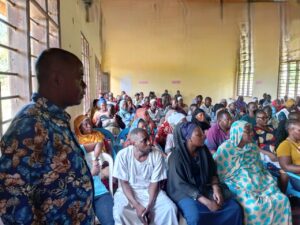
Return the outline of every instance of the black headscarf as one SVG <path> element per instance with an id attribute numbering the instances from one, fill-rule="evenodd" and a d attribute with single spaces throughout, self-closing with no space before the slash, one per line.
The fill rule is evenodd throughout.
<path id="1" fill-rule="evenodd" d="M 187 123 L 182 123 L 177 125 L 174 131 L 174 135 L 175 149 L 173 150 L 168 162 L 169 165 L 167 191 L 170 197 L 176 202 L 180 201 L 182 198 L 187 197 L 196 198 L 202 195 L 207 197 L 208 193 L 211 189 L 211 181 L 213 176 L 217 176 L 216 167 L 210 152 L 205 145 L 198 148 L 197 151 L 198 155 L 196 160 L 190 155 L 186 144 L 187 140 L 191 137 L 191 133 L 197 126 L 197 124 L 189 122 Z"/>
<path id="2" fill-rule="evenodd" d="M 204 131 L 209 129 L 210 128 L 210 124 L 207 122 L 203 122 L 198 120 L 196 117 L 199 113 L 203 113 L 206 117 L 206 115 L 205 111 L 199 108 L 198 108 L 193 112 L 192 116 L 192 120 L 190 121 L 196 124 Z"/>

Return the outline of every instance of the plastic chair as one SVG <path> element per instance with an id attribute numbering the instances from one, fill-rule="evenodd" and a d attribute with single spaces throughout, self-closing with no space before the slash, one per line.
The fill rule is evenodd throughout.
<path id="1" fill-rule="evenodd" d="M 102 133 L 105 137 L 105 139 L 111 142 L 111 147 L 113 158 L 115 158 L 116 152 L 116 141 L 115 137 L 110 131 L 103 128 L 93 128 L 96 130 Z"/>
<path id="2" fill-rule="evenodd" d="M 107 161 L 109 165 L 109 190 L 112 195 L 113 195 L 113 167 L 114 163 L 112 157 L 107 153 L 102 152 L 99 156 L 99 164 L 102 165 L 104 161 Z M 86 160 L 90 166 L 91 164 L 92 166 L 92 159 L 94 159 L 94 152 L 91 152 L 85 155 Z M 101 175 L 99 172 L 99 176 L 101 180 Z"/>
<path id="3" fill-rule="evenodd" d="M 113 143 L 114 145 L 115 141 L 115 137 L 110 131 L 103 128 L 93 128 L 96 130 L 102 133 L 105 137 L 107 139 L 111 140 Z"/>
<path id="4" fill-rule="evenodd" d="M 126 128 L 122 130 L 118 136 L 116 141 L 118 145 L 119 143 L 120 145 L 121 140 L 122 140 L 126 141 L 130 128 Z"/>
<path id="5" fill-rule="evenodd" d="M 114 158 L 115 156 L 118 152 L 119 150 L 123 149 L 123 144 L 127 139 L 127 138 L 130 128 L 126 128 L 122 130 L 118 136 L 116 140 L 115 147 L 115 153 Z"/>
<path id="6" fill-rule="evenodd" d="M 290 182 L 289 181 L 286 193 L 289 196 L 294 196 L 298 198 L 300 198 L 300 192 L 294 189 L 294 188 Z M 300 176 L 290 172 L 287 172 L 288 176 L 291 178 L 296 179 L 300 184 Z"/>

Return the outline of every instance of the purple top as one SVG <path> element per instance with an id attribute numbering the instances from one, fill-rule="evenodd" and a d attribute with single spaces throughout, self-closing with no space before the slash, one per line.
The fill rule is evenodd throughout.
<path id="1" fill-rule="evenodd" d="M 225 133 L 220 127 L 218 123 L 213 124 L 215 125 L 210 126 L 212 127 L 207 131 L 206 138 L 206 144 L 209 150 L 217 150 L 217 149 L 225 140 L 229 139 L 229 132 Z"/>

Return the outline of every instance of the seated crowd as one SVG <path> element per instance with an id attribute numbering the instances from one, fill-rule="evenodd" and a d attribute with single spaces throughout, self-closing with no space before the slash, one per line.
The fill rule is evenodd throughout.
<path id="1" fill-rule="evenodd" d="M 112 224 L 123 225 L 178 225 L 178 219 L 185 218 L 188 225 L 218 224 L 227 225 L 258 225 L 292 225 L 291 203 L 285 193 L 288 185 L 300 193 L 300 186 L 297 177 L 300 173 L 300 98 L 295 99 L 271 100 L 271 96 L 266 94 L 260 101 L 256 97 L 246 105 L 242 96 L 237 99 L 222 99 L 213 106 L 211 97 L 204 98 L 198 94 L 188 108 L 179 89 L 173 99 L 166 89 L 159 99 L 152 90 L 147 97 L 141 92 L 136 94 L 132 100 L 125 92 L 115 98 L 112 93 L 101 94 L 98 99 L 93 101 L 92 107 L 86 115 L 78 115 L 74 121 L 74 134 L 70 127 L 70 115 L 65 111 L 67 107 L 80 104 L 85 92 L 86 85 L 83 80 L 83 65 L 76 55 L 64 50 L 54 48 L 43 51 L 36 62 L 36 73 L 39 86 L 38 92 L 33 94 L 32 99 L 15 117 L 1 140 L 0 175 L 0 224 L 74 224 L 93 225 L 96 217 L 102 225 Z M 114 177 L 116 191 L 113 190 L 112 176 Z M 109 162 L 102 162 L 105 155 Z M 110 177 L 108 189 L 107 177 Z"/>
<path id="2" fill-rule="evenodd" d="M 158 98 L 152 90 L 147 97 L 143 92 L 137 93 L 132 98 L 124 92 L 114 98 L 113 93 L 102 93 L 91 105 L 91 109 L 84 115 L 78 115 L 74 121 L 74 135 L 70 127 L 70 116 L 64 111 L 67 107 L 80 104 L 85 92 L 86 85 L 83 80 L 82 64 L 76 56 L 64 50 L 58 49 L 50 49 L 43 52 L 36 63 L 36 72 L 39 84 L 38 93 L 34 93 L 32 101 L 16 115 L 1 142 L 0 173 L 0 223 L 9 224 L 94 224 L 95 217 L 101 225 L 176 225 L 185 218 L 187 225 L 219 224 L 226 225 L 292 225 L 292 216 L 289 198 L 285 194 L 289 186 L 300 192 L 300 179 L 289 178 L 291 173 L 300 175 L 300 98 L 292 99 L 274 100 L 266 93 L 261 100 L 254 98 L 247 104 L 241 95 L 236 99 L 222 99 L 214 104 L 212 97 L 197 95 L 189 107 L 178 89 L 173 98 L 167 90 Z"/>
<path id="3" fill-rule="evenodd" d="M 221 99 L 219 103 L 212 105 L 212 97 L 206 97 L 203 102 L 203 95 L 196 96 L 189 108 L 185 103 L 179 90 L 173 98 L 166 89 L 159 99 L 152 90 L 145 98 L 143 92 L 136 93 L 133 100 L 124 92 L 115 98 L 112 93 L 102 94 L 95 100 L 92 108 L 78 126 L 75 119 L 75 132 L 86 153 L 94 149 L 97 158 L 99 147 L 96 143 L 100 144 L 102 151 L 106 151 L 103 136 L 97 138 L 99 131 L 88 131 L 96 138 L 90 139 L 89 145 L 83 141 L 85 126 L 108 129 L 116 138 L 123 129 L 128 129 L 127 138 L 119 144 L 121 148 L 116 152 L 113 176 L 118 182 L 118 188 L 114 196 L 114 206 L 111 200 L 101 200 L 96 196 L 96 207 L 108 207 L 105 219 L 96 209 L 96 215 L 102 224 L 111 224 L 103 221 L 108 217 L 116 224 L 178 224 L 178 211 L 184 217 L 188 224 L 292 224 L 291 210 L 289 200 L 284 194 L 290 181 L 296 190 L 300 191 L 299 181 L 289 178 L 286 172 L 300 174 L 300 101 L 291 99 L 271 101 L 270 95 L 264 94 L 264 98 L 259 101 L 256 97 L 246 105 L 242 96 L 237 99 Z M 95 184 L 104 186 L 98 178 Z M 96 165 L 91 165 L 92 171 Z M 115 147 L 110 146 L 112 152 Z"/>

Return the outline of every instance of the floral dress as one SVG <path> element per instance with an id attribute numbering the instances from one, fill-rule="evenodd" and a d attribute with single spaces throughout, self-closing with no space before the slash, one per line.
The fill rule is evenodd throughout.
<path id="1" fill-rule="evenodd" d="M 244 121 L 237 121 L 232 124 L 230 132 L 230 139 L 224 142 L 218 149 L 214 156 L 215 162 L 216 160 L 218 174 L 221 182 L 225 182 L 236 197 L 236 199 L 242 206 L 244 210 L 245 224 L 250 225 L 287 225 L 292 224 L 290 204 L 288 198 L 280 192 L 274 179 L 270 174 L 263 166 L 260 157 L 257 145 L 253 143 L 247 144 L 242 148 L 239 148 L 238 145 L 242 139 L 244 127 L 248 123 Z"/>

